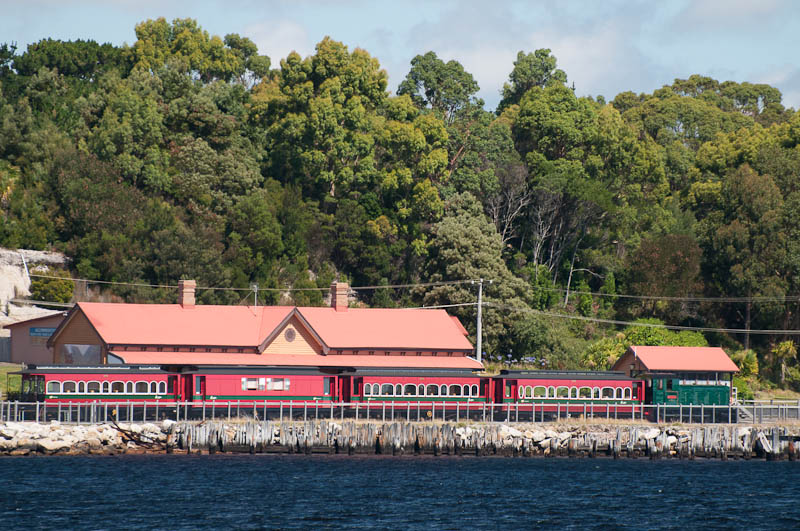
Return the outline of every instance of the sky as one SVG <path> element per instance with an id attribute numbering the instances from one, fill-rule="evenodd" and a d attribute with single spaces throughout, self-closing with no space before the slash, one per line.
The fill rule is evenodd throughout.
<path id="1" fill-rule="evenodd" d="M 45 38 L 72 40 L 82 38 L 119 45 L 135 43 L 135 24 L 148 19 L 193 18 L 212 35 L 235 33 L 251 38 L 275 66 L 293 50 L 304 56 L 313 54 L 315 45 L 327 35 L 353 48 L 361 47 L 378 59 L 389 75 L 389 89 L 394 92 L 410 68 L 411 58 L 432 50 L 443 60 L 457 60 L 477 81 L 488 110 L 496 107 L 518 51 L 531 52 L 540 48 L 549 48 L 580 96 L 604 96 L 608 101 L 625 90 L 648 94 L 675 79 L 701 73 L 721 81 L 768 83 L 782 90 L 784 106 L 800 108 L 800 1 L 792 0 L 492 0 L 407 0 L 403 1 L 353 0 L 0 0 L 0 42 L 16 42 L 19 48 Z"/>

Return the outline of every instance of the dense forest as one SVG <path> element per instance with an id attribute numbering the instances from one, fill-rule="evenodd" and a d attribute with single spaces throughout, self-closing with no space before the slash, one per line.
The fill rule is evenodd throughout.
<path id="1" fill-rule="evenodd" d="M 551 368 L 606 368 L 630 344 L 723 345 L 739 364 L 751 385 L 800 388 L 794 331 L 800 327 L 800 114 L 783 106 L 781 92 L 768 85 L 719 81 L 694 74 L 648 94 L 622 93 L 611 99 L 578 96 L 548 48 L 520 53 L 512 64 L 497 111 L 486 110 L 473 76 L 456 61 L 443 61 L 433 51 L 411 58 L 408 74 L 394 89 L 376 58 L 326 37 L 310 57 L 269 58 L 243 35 L 211 36 L 192 19 L 158 19 L 136 25 L 136 43 L 119 47 L 90 41 L 41 40 L 19 54 L 15 43 L 0 44 L 0 247 L 61 250 L 71 258 L 73 278 L 159 285 L 193 277 L 200 286 L 281 288 L 266 292 L 267 303 L 322 305 L 323 289 L 336 277 L 357 286 L 407 286 L 358 290 L 359 303 L 368 306 L 449 305 L 474 336 L 477 284 L 449 282 L 484 278 L 484 349 L 488 360 L 519 361 Z M 112 284 L 116 300 L 173 302 L 174 290 Z M 201 303 L 237 304 L 246 291 L 206 290 L 199 293 Z"/>

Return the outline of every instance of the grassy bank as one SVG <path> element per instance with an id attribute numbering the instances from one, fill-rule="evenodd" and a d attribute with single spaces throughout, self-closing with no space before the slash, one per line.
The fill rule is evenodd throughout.
<path id="1" fill-rule="evenodd" d="M 0 363 L 0 396 L 4 399 L 6 398 L 9 391 L 14 392 L 20 392 L 21 378 L 19 375 L 9 375 L 9 373 L 15 372 L 20 370 L 22 366 L 18 364 L 8 363 Z"/>

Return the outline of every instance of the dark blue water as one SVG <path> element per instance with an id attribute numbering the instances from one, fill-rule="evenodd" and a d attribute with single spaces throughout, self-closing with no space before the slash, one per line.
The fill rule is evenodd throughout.
<path id="1" fill-rule="evenodd" d="M 0 523 L 4 529 L 279 529 L 291 528 L 426 529 L 526 529 L 534 527 L 603 528 L 718 528 L 787 529 L 800 528 L 800 463 L 623 460 L 426 457 L 422 458 L 302 456 L 157 456 L 0 458 Z"/>

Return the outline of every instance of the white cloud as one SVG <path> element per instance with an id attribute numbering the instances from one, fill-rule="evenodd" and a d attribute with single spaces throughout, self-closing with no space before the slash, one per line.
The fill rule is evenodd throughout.
<path id="1" fill-rule="evenodd" d="M 290 20 L 282 20 L 280 21 L 260 22 L 247 26 L 244 31 L 244 35 L 248 36 L 258 47 L 260 53 L 269 56 L 273 67 L 279 67 L 281 59 L 285 58 L 294 50 L 303 57 L 313 54 L 314 46 L 310 39 L 307 31 L 302 25 Z"/>

